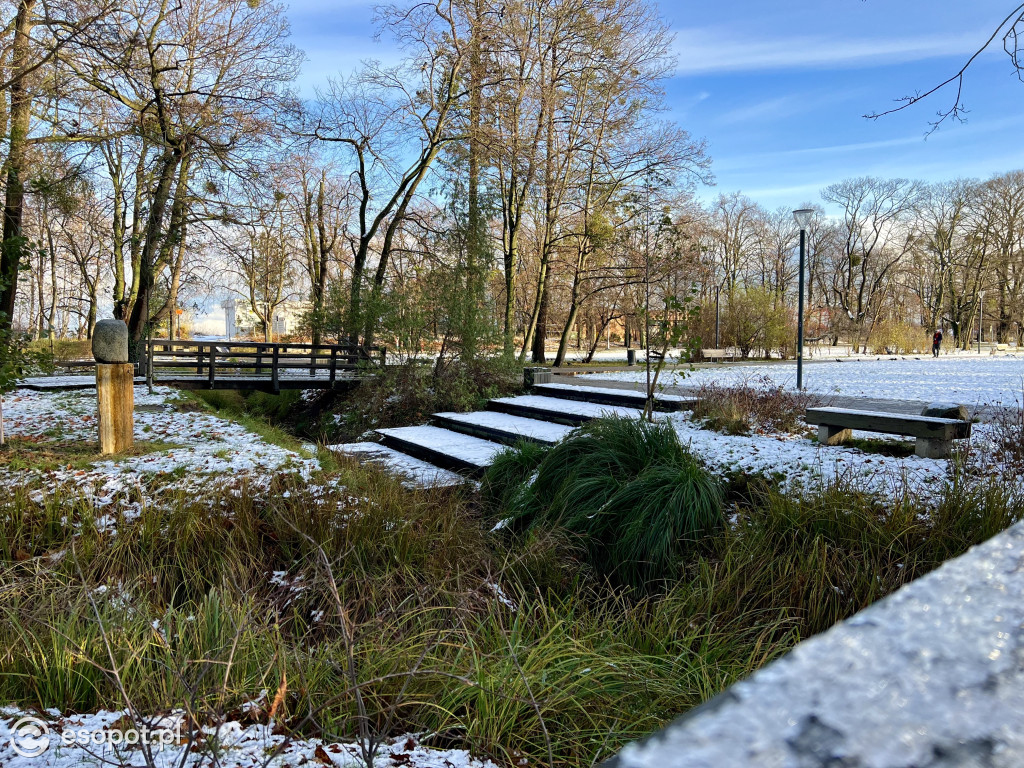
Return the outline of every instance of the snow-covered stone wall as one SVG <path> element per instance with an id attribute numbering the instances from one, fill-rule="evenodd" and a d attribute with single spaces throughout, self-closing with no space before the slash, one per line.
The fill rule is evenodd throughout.
<path id="1" fill-rule="evenodd" d="M 797 646 L 792 652 L 642 742 L 627 746 L 604 768 L 769 768 L 950 768 L 957 766 L 1000 768 L 1024 765 L 1024 523 L 1019 524 L 830 630 Z"/>

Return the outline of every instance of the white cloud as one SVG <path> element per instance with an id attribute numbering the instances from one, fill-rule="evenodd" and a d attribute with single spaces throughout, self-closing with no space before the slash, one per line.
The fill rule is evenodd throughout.
<path id="1" fill-rule="evenodd" d="M 727 125 L 776 120 L 806 111 L 810 108 L 807 100 L 799 95 L 790 95 L 762 101 L 727 111 L 718 117 L 717 123 Z"/>
<path id="2" fill-rule="evenodd" d="M 719 72 L 865 66 L 973 53 L 984 39 L 985 35 L 969 33 L 902 38 L 851 39 L 822 37 L 793 37 L 775 36 L 759 38 L 738 36 L 725 30 L 714 28 L 685 28 L 676 31 L 675 49 L 678 56 L 677 74 L 684 75 Z"/>

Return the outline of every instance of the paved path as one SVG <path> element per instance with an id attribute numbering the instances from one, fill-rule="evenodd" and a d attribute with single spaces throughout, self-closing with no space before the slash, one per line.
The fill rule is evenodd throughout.
<path id="1" fill-rule="evenodd" d="M 918 415 L 928 403 L 924 401 L 877 398 L 858 396 L 830 395 L 819 395 L 820 404 L 834 407 Z M 573 376 L 555 374 L 555 380 L 559 383 L 580 386 L 639 391 L 644 391 L 644 385 L 640 383 L 593 379 L 579 379 Z M 658 390 L 666 393 L 692 397 L 699 394 L 698 387 L 667 386 Z M 982 421 L 990 421 L 996 411 L 991 407 L 986 407 L 979 410 L 974 414 Z"/>

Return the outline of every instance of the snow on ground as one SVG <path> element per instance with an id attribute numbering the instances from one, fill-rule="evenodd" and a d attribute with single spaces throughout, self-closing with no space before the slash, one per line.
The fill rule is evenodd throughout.
<path id="1" fill-rule="evenodd" d="M 670 414 L 666 417 L 675 427 L 683 443 L 710 466 L 727 472 L 760 473 L 777 479 L 782 489 L 791 491 L 808 490 L 839 480 L 848 480 L 859 488 L 886 498 L 894 498 L 909 492 L 925 501 L 937 498 L 948 475 L 949 461 L 916 457 L 893 457 L 840 446 L 822 446 L 805 435 L 779 434 L 726 435 L 703 427 L 690 420 L 688 414 Z"/>
<path id="2" fill-rule="evenodd" d="M 987 358 L 930 357 L 870 360 L 865 359 L 807 363 L 804 368 L 804 382 L 808 391 L 823 394 L 929 401 L 953 401 L 970 406 L 1021 403 L 1024 387 L 1024 357 L 1007 356 Z M 662 372 L 661 382 L 666 386 L 696 387 L 708 383 L 732 386 L 744 383 L 757 383 L 795 389 L 796 363 L 764 365 L 735 364 L 686 372 Z M 582 380 L 609 380 L 639 383 L 644 380 L 644 370 L 592 374 L 576 377 Z"/>
<path id="3" fill-rule="evenodd" d="M 79 766 L 142 766 L 147 764 L 142 748 L 108 743 L 138 737 L 145 731 L 156 733 L 150 739 L 155 767 L 160 768 L 196 768 L 215 764 L 223 768 L 283 768 L 287 766 L 312 765 L 354 768 L 365 765 L 359 756 L 359 744 L 352 742 L 325 742 L 318 739 L 291 740 L 275 731 L 274 723 L 244 724 L 233 720 L 216 727 L 204 727 L 201 739 L 193 738 L 190 752 L 188 732 L 181 726 L 182 716 L 155 718 L 134 724 L 124 712 L 101 712 L 89 715 L 69 714 L 65 716 L 54 710 L 48 711 L 45 721 L 19 726 L 26 714 L 12 709 L 0 710 L 0 766 L 7 768 L 75 768 Z M 465 750 L 432 749 L 421 744 L 416 736 L 405 735 L 382 745 L 373 765 L 379 768 L 497 768 L 491 761 L 472 758 Z M 49 734 L 40 736 L 33 728 L 47 727 Z M 41 755 L 29 756 L 32 752 L 45 748 Z M 211 754 L 210 745 L 217 745 L 216 755 Z"/>
<path id="4" fill-rule="evenodd" d="M 70 489 L 93 502 L 95 508 L 137 517 L 143 506 L 154 502 L 154 492 L 187 492 L 228 487 L 245 482 L 251 487 L 266 487 L 275 475 L 289 472 L 307 480 L 319 466 L 317 459 L 268 443 L 238 424 L 208 413 L 176 410 L 177 392 L 158 386 L 151 396 L 144 386 L 135 388 L 135 441 L 158 441 L 174 446 L 145 454 L 95 462 L 85 468 L 0 470 L 0 487 L 42 486 L 32 496 L 41 503 L 47 495 Z M 95 388 L 65 392 L 42 392 L 16 390 L 5 398 L 4 413 L 7 435 L 35 440 L 44 445 L 48 442 L 98 441 Z"/>

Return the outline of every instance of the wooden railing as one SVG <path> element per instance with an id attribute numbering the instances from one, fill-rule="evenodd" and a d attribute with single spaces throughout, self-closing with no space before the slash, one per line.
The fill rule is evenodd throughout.
<path id="1" fill-rule="evenodd" d="M 205 381 L 210 388 L 240 380 L 266 380 L 274 391 L 279 390 L 282 379 L 333 386 L 341 374 L 362 370 L 383 368 L 386 361 L 386 349 L 377 346 L 369 347 L 344 344 L 329 345 L 258 343 L 254 342 L 178 341 L 153 340 L 147 344 L 146 366 L 154 381 Z"/>

